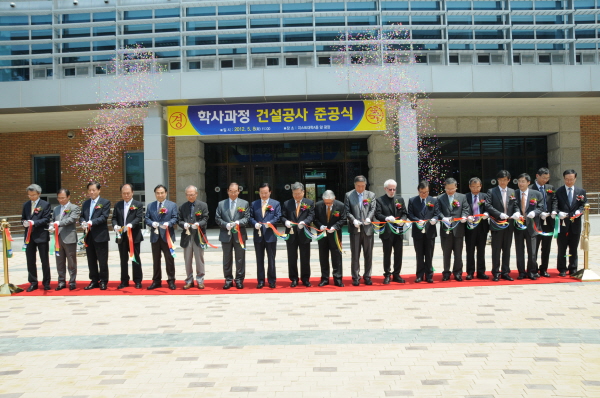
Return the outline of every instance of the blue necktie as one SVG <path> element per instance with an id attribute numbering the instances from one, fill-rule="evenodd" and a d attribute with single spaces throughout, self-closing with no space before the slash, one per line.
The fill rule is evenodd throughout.
<path id="1" fill-rule="evenodd" d="M 568 189 L 568 201 L 569 205 L 571 205 L 573 200 L 573 192 L 572 194 L 573 189 L 572 187 Z"/>

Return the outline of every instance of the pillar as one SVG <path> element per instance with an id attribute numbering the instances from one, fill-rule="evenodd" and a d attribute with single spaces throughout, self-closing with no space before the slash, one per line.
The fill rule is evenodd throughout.
<path id="1" fill-rule="evenodd" d="M 143 127 L 144 131 L 144 165 L 145 199 L 147 204 L 155 200 L 154 189 L 156 185 L 161 184 L 168 187 L 168 156 L 167 133 L 167 126 L 163 116 L 163 108 L 160 106 L 156 106 L 149 109 L 148 115 L 144 121 Z"/>
<path id="2" fill-rule="evenodd" d="M 409 198 L 418 195 L 417 185 L 419 181 L 418 154 L 417 111 L 413 109 L 405 110 L 398 110 L 404 114 L 399 117 L 399 123 L 398 140 L 399 146 L 396 165 L 397 194 L 401 195 L 405 200 L 407 207 Z"/>

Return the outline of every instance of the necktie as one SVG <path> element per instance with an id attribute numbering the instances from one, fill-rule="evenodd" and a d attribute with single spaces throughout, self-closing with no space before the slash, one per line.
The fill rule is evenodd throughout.
<path id="1" fill-rule="evenodd" d="M 262 214 L 263 218 L 265 217 L 267 202 L 268 201 L 263 201 L 262 210 Z"/>
<path id="2" fill-rule="evenodd" d="M 571 205 L 573 200 L 573 195 L 572 193 L 573 189 L 571 186 L 568 190 L 568 201 L 569 205 Z"/>
<path id="3" fill-rule="evenodd" d="M 523 217 L 524 216 L 526 212 L 527 204 L 527 194 L 526 192 L 522 192 L 521 207 Z"/>
<path id="4" fill-rule="evenodd" d="M 542 187 L 541 185 L 540 190 L 543 195 L 544 205 L 544 211 L 548 210 L 547 209 L 546 196 L 546 192 L 543 185 Z"/>
<path id="5" fill-rule="evenodd" d="M 124 208 L 123 223 L 126 224 L 127 214 L 128 216 L 128 211 L 130 206 L 129 203 L 125 202 L 124 204 Z"/>
<path id="6" fill-rule="evenodd" d="M 331 221 L 330 220 L 331 212 L 331 206 L 327 206 L 327 222 Z"/>
<path id="7" fill-rule="evenodd" d="M 422 206 L 421 211 L 423 217 L 425 212 L 426 203 L 425 199 L 422 198 Z"/>
<path id="8" fill-rule="evenodd" d="M 231 201 L 230 204 L 230 215 L 231 219 L 233 219 L 235 212 L 235 201 Z"/>
<path id="9" fill-rule="evenodd" d="M 296 216 L 298 219 L 300 208 L 300 202 L 296 202 Z"/>
<path id="10" fill-rule="evenodd" d="M 92 199 L 89 213 L 89 221 L 91 221 L 93 212 L 94 212 L 95 205 L 96 201 Z"/>
<path id="11" fill-rule="evenodd" d="M 450 208 L 452 208 L 453 198 L 453 196 L 449 196 L 449 202 Z"/>
<path id="12" fill-rule="evenodd" d="M 358 194 L 359 210 L 360 215 L 362 218 L 363 212 L 363 207 L 364 209 L 363 200 L 363 194 L 361 193 L 362 194 Z"/>
<path id="13" fill-rule="evenodd" d="M 31 215 L 33 215 L 35 207 L 35 202 L 33 201 L 31 201 Z"/>
<path id="14" fill-rule="evenodd" d="M 195 215 L 194 212 L 194 207 L 195 207 L 194 203 L 191 203 L 190 208 L 190 217 L 193 221 Z"/>
<path id="15" fill-rule="evenodd" d="M 473 211 L 474 215 L 479 214 L 480 214 L 479 206 L 478 201 L 478 195 L 474 195 L 473 206 Z"/>
<path id="16" fill-rule="evenodd" d="M 506 195 L 506 189 L 503 189 L 501 190 L 502 194 L 502 199 L 504 210 L 505 215 L 507 212 Z"/>
<path id="17" fill-rule="evenodd" d="M 158 205 L 158 216 L 160 217 L 161 215 L 160 210 L 161 210 L 163 206 L 162 202 L 159 202 Z"/>

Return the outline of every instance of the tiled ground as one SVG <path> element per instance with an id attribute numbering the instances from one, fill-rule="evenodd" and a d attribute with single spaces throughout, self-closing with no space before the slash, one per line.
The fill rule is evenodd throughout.
<path id="1" fill-rule="evenodd" d="M 25 293 L 0 299 L 0 398 L 13 397 L 284 397 L 371 397 L 404 396 L 516 397 L 525 396 L 600 397 L 600 283 L 494 286 L 491 281 L 489 286 L 462 288 L 329 293 L 181 296 L 27 297 Z M 222 279 L 220 250 L 211 249 L 206 252 L 207 279 Z M 10 263 L 12 283 L 26 282 L 24 254 L 17 251 Z M 287 283 L 285 245 L 279 245 L 277 257 L 279 284 Z M 591 268 L 600 270 L 600 237 L 592 239 Z M 255 269 L 254 252 L 248 251 L 247 289 L 254 286 Z M 414 250 L 405 246 L 404 274 L 414 272 Z M 110 252 L 111 280 L 118 278 L 118 252 Z M 382 274 L 381 245 L 375 247 L 374 274 Z M 146 280 L 151 276 L 151 255 L 146 253 L 142 257 Z M 320 275 L 315 243 L 312 264 L 313 276 Z M 176 260 L 178 280 L 183 278 L 182 254 Z M 85 258 L 80 258 L 80 280 L 86 280 Z M 441 249 L 436 247 L 435 268 L 441 268 Z M 344 273 L 349 275 L 349 252 L 344 257 Z"/>

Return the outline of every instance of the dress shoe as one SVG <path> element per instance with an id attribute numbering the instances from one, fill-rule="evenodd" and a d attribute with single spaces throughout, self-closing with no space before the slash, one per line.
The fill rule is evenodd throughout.
<path id="1" fill-rule="evenodd" d="M 472 280 L 473 278 L 473 274 L 467 274 L 466 279 L 467 280 Z"/>
<path id="2" fill-rule="evenodd" d="M 205 287 L 204 283 L 198 283 L 197 287 L 201 290 L 205 288 Z"/>
<path id="3" fill-rule="evenodd" d="M 338 287 L 344 287 L 344 285 L 341 279 L 335 279 L 334 277 L 334 285 Z"/>
<path id="4" fill-rule="evenodd" d="M 503 274 L 502 276 L 501 274 L 501 278 L 508 281 L 514 281 L 514 280 L 511 276 L 507 274 Z"/>
<path id="5" fill-rule="evenodd" d="M 38 289 L 38 285 L 36 284 L 31 284 L 27 289 L 26 291 L 29 292 L 33 292 L 31 291 L 36 290 Z"/>
<path id="6" fill-rule="evenodd" d="M 232 282 L 230 281 L 226 281 L 223 287 L 224 290 L 230 289 L 232 286 Z M 183 287 L 185 288 L 183 289 L 186 289 L 187 285 Z"/>
<path id="7" fill-rule="evenodd" d="M 66 284 L 62 283 L 59 283 L 57 287 L 56 286 L 55 291 L 59 291 L 66 288 Z"/>
<path id="8" fill-rule="evenodd" d="M 297 280 L 296 282 L 295 280 L 291 282 L 290 287 L 292 287 L 292 288 L 297 286 L 298 282 L 297 284 Z"/>
<path id="9" fill-rule="evenodd" d="M 45 291 L 51 290 L 51 288 L 49 284 L 45 285 L 43 285 L 43 290 L 47 290 Z"/>
<path id="10" fill-rule="evenodd" d="M 353 280 L 352 285 L 355 286 L 359 286 L 360 284 L 359 280 Z"/>
<path id="11" fill-rule="evenodd" d="M 455 280 L 459 282 L 462 282 L 463 280 L 461 275 L 457 274 L 454 277 Z"/>
<path id="12" fill-rule="evenodd" d="M 257 286 L 255 287 L 258 289 L 262 289 L 264 286 L 264 282 L 258 282 Z"/>
<path id="13" fill-rule="evenodd" d="M 138 289 L 142 289 L 142 284 L 140 283 L 135 283 L 135 288 Z"/>
<path id="14" fill-rule="evenodd" d="M 488 280 L 489 280 L 489 276 L 485 274 L 477 274 L 477 279 Z"/>
<path id="15" fill-rule="evenodd" d="M 312 283 L 311 285 L 310 281 L 304 281 L 302 282 L 305 287 L 312 287 Z"/>
<path id="16" fill-rule="evenodd" d="M 176 290 L 175 282 L 173 281 L 168 281 L 168 286 L 170 290 Z"/>
<path id="17" fill-rule="evenodd" d="M 100 287 L 98 283 L 91 282 L 89 285 L 84 288 L 84 290 L 89 290 Z"/>
<path id="18" fill-rule="evenodd" d="M 69 286 L 69 290 L 75 290 L 76 288 L 76 284 L 74 283 L 70 283 Z"/>
<path id="19" fill-rule="evenodd" d="M 578 271 L 576 270 L 569 270 L 568 273 L 570 275 L 572 275 L 576 273 Z"/>
<path id="20" fill-rule="evenodd" d="M 364 278 L 364 284 L 370 286 L 373 284 L 371 278 Z"/>
<path id="21" fill-rule="evenodd" d="M 151 290 L 162 287 L 162 283 L 161 282 L 157 282 L 153 281 L 151 285 L 147 288 L 147 290 Z"/>
<path id="22" fill-rule="evenodd" d="M 101 282 L 100 285 L 100 290 L 107 290 L 107 284 L 105 282 Z"/>
<path id="23" fill-rule="evenodd" d="M 526 276 L 530 279 L 532 280 L 536 280 L 539 278 L 535 275 L 537 274 L 531 273 L 530 273 Z"/>
<path id="24" fill-rule="evenodd" d="M 431 278 L 427 278 L 427 283 L 433 283 L 433 278 L 429 277 Z"/>
<path id="25" fill-rule="evenodd" d="M 237 281 L 236 284 L 236 288 L 238 289 L 242 289 L 244 288 L 243 283 L 242 281 Z"/>
<path id="26" fill-rule="evenodd" d="M 421 277 L 417 277 L 415 280 L 415 283 L 419 283 L 422 282 L 423 279 Z"/>
<path id="27" fill-rule="evenodd" d="M 116 288 L 118 289 L 122 289 L 126 287 L 129 287 L 129 283 L 125 283 L 123 282 Z"/>
<path id="28" fill-rule="evenodd" d="M 405 283 L 405 280 L 401 277 L 399 275 L 395 275 L 392 277 L 392 281 L 398 283 Z"/>
<path id="29" fill-rule="evenodd" d="M 566 272 L 562 271 L 563 272 L 559 272 L 559 276 L 563 277 L 566 276 Z"/>
<path id="30" fill-rule="evenodd" d="M 493 277 L 493 281 L 495 282 L 499 281 L 500 278 L 499 275 L 494 275 Z"/>
<path id="31" fill-rule="evenodd" d="M 183 288 L 185 290 L 187 290 L 193 287 L 194 287 L 194 283 L 192 282 L 188 283 L 186 283 Z"/>
<path id="32" fill-rule="evenodd" d="M 516 278 L 519 280 L 520 280 L 524 279 L 526 275 L 522 273 L 519 273 L 518 277 Z"/>
<path id="33" fill-rule="evenodd" d="M 450 278 L 450 276 L 448 275 L 443 275 L 443 277 L 442 281 L 448 281 Z"/>
<path id="34" fill-rule="evenodd" d="M 269 287 L 272 289 L 275 289 L 276 287 L 276 283 L 269 283 Z"/>
<path id="35" fill-rule="evenodd" d="M 390 278 L 389 276 L 385 276 L 383 282 L 383 284 L 390 284 Z"/>
<path id="36" fill-rule="evenodd" d="M 549 278 L 550 276 L 551 275 L 546 272 L 540 272 L 540 274 L 542 277 L 546 277 Z"/>
<path id="37" fill-rule="evenodd" d="M 329 285 L 329 281 L 327 280 L 322 280 L 318 285 L 319 287 L 323 287 L 324 286 Z"/>

